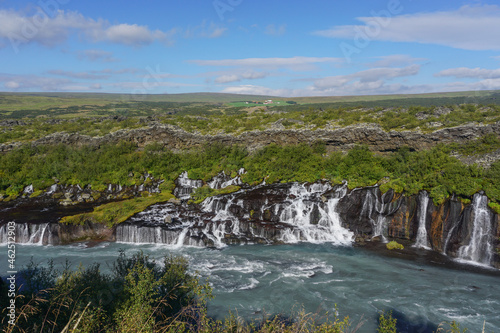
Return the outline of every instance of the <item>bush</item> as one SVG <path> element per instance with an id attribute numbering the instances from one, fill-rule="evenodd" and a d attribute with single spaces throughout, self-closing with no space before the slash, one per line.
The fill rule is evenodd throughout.
<path id="1" fill-rule="evenodd" d="M 22 274 L 26 284 L 16 300 L 16 306 L 18 310 L 16 326 L 5 332 L 42 331 L 61 331 L 67 326 L 72 327 L 74 332 L 150 332 L 169 325 L 176 321 L 188 323 L 193 317 L 193 313 L 199 312 L 206 306 L 206 302 L 211 296 L 211 288 L 206 284 L 201 284 L 198 278 L 188 273 L 186 259 L 178 257 L 164 257 L 162 266 L 140 252 L 129 258 L 122 251 L 114 265 L 112 274 L 102 274 L 97 263 L 86 268 L 80 267 L 75 271 L 71 270 L 68 262 L 62 271 L 56 270 L 52 264 L 45 268 L 32 264 Z M 10 300 L 0 297 L 2 308 L 6 308 L 6 303 Z M 3 324 L 8 320 L 4 315 Z"/>

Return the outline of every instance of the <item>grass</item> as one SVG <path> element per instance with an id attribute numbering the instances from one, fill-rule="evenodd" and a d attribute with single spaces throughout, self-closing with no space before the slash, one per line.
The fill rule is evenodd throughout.
<path id="1" fill-rule="evenodd" d="M 86 221 L 94 223 L 105 224 L 109 227 L 112 227 L 127 220 L 135 214 L 144 210 L 155 203 L 167 201 L 170 199 L 175 198 L 170 192 L 165 192 L 126 200 L 104 204 L 94 208 L 94 211 L 90 213 L 86 213 L 70 216 L 65 216 L 59 222 L 65 224 L 80 225 L 86 222 Z"/>

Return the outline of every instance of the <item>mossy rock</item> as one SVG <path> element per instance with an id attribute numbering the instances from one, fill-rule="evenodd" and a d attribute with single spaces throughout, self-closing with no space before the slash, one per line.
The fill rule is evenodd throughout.
<path id="1" fill-rule="evenodd" d="M 404 246 L 401 244 L 395 241 L 392 241 L 388 243 L 387 242 L 386 246 L 388 250 L 400 249 L 400 250 L 404 249 Z"/>

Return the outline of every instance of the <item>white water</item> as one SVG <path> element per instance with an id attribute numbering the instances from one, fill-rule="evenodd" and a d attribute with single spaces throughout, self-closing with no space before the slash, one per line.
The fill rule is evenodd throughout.
<path id="1" fill-rule="evenodd" d="M 386 208 L 386 204 L 384 199 L 385 195 L 389 192 L 387 192 L 382 195 L 381 201 L 376 200 L 375 207 L 376 212 L 378 213 L 377 218 L 376 220 L 371 219 L 373 222 L 373 237 L 375 237 L 380 236 L 382 241 L 382 242 L 387 243 L 387 239 L 384 234 L 385 234 L 385 231 L 387 223 L 385 214 Z"/>
<path id="2" fill-rule="evenodd" d="M 422 191 L 419 196 L 420 196 L 419 224 L 418 229 L 415 247 L 426 249 L 430 249 L 427 233 L 426 226 L 426 222 L 427 210 L 429 199 L 428 193 L 426 191 Z"/>
<path id="3" fill-rule="evenodd" d="M 336 197 L 328 199 L 324 197 L 318 200 L 319 196 L 331 189 L 331 185 L 317 183 L 307 186 L 304 184 L 293 183 L 291 190 L 286 203 L 282 204 L 276 204 L 275 211 L 282 209 L 280 217 L 280 221 L 291 225 L 295 228 L 283 232 L 280 240 L 286 243 L 296 243 L 303 241 L 314 243 L 331 242 L 340 245 L 348 245 L 352 243 L 354 234 L 341 226 L 340 219 L 336 207 L 340 199 L 346 194 L 347 190 L 345 186 L 338 189 L 335 194 Z M 321 201 L 325 201 L 324 206 L 320 205 Z"/>
<path id="4" fill-rule="evenodd" d="M 53 258 L 57 269 L 61 269 L 67 258 L 76 268 L 80 262 L 86 267 L 97 261 L 104 272 L 111 267 L 118 254 L 119 249 L 124 249 L 129 256 L 140 250 L 161 262 L 162 257 L 170 255 L 181 255 L 188 258 L 190 272 L 199 274 L 203 282 L 207 279 L 212 287 L 215 298 L 208 303 L 208 314 L 222 320 L 230 310 L 247 319 L 261 319 L 263 314 L 290 313 L 303 307 L 306 313 L 318 313 L 321 317 L 325 312 L 334 313 L 337 303 L 340 317 L 349 316 L 355 327 L 362 316 L 367 321 L 357 333 L 376 333 L 378 311 L 389 310 L 402 312 L 415 324 L 421 323 L 417 332 L 435 332 L 437 328 L 428 322 L 437 325 L 442 322 L 455 320 L 472 332 L 481 332 L 484 320 L 486 323 L 486 332 L 500 332 L 500 289 L 499 276 L 473 273 L 465 270 L 445 268 L 441 265 L 426 265 L 424 260 L 403 260 L 398 258 L 381 256 L 361 248 L 302 243 L 294 245 L 270 246 L 260 245 L 238 246 L 228 246 L 220 250 L 201 248 L 149 245 L 102 243 L 97 246 L 88 248 L 82 243 L 69 246 L 29 246 L 17 245 L 16 250 L 16 266 L 19 270 L 33 258 L 35 262 L 45 264 L 47 259 Z M 8 262 L 0 260 L 0 271 L 6 272 Z"/>
<path id="5" fill-rule="evenodd" d="M 39 224 L 16 223 L 15 228 L 15 239 L 16 243 L 22 244 L 37 245 L 47 245 L 53 243 L 53 237 L 51 227 L 49 223 Z M 5 245 L 8 241 L 8 236 L 7 224 L 3 224 L 0 228 L 0 243 Z"/>
<path id="6" fill-rule="evenodd" d="M 242 168 L 235 177 L 232 178 L 223 171 L 216 176 L 209 182 L 208 183 L 209 187 L 213 188 L 214 189 L 222 189 L 227 187 L 231 185 L 242 185 L 243 183 L 241 179 L 241 175 L 245 173 L 245 170 Z"/>
<path id="7" fill-rule="evenodd" d="M 309 242 L 314 243 L 330 242 L 339 245 L 350 245 L 353 240 L 353 233 L 342 227 L 336 208 L 339 201 L 346 193 L 348 189 L 344 186 L 339 188 L 327 198 L 322 195 L 332 189 L 331 185 L 318 183 L 312 184 L 302 184 L 294 183 L 288 191 L 287 198 L 283 202 L 267 203 L 267 198 L 260 209 L 261 217 L 271 212 L 278 221 L 286 224 L 290 227 L 276 230 L 276 234 L 266 232 L 265 228 L 257 228 L 248 224 L 248 220 L 252 212 L 245 212 L 245 201 L 239 197 L 245 198 L 245 189 L 229 195 L 210 197 L 200 204 L 201 212 L 180 209 L 180 207 L 170 203 L 155 205 L 131 218 L 129 224 L 124 224 L 117 227 L 116 236 L 117 241 L 128 243 L 155 243 L 198 246 L 208 245 L 221 248 L 236 238 L 245 243 L 255 238 L 270 242 L 274 241 L 270 237 L 285 243 Z M 237 217 L 232 213 L 235 209 L 244 213 L 242 217 Z M 169 225 L 165 223 L 166 216 L 171 221 L 177 221 Z"/>
<path id="8" fill-rule="evenodd" d="M 174 194 L 177 198 L 182 199 L 190 199 L 190 195 L 193 190 L 199 187 L 203 186 L 203 181 L 190 179 L 187 172 L 185 171 L 178 177 L 177 182 L 178 186 L 174 189 Z"/>
<path id="9" fill-rule="evenodd" d="M 463 260 L 470 261 L 486 265 L 490 265 L 493 251 L 493 247 L 491 243 L 492 226 L 492 222 L 488 208 L 488 198 L 484 195 L 478 193 L 474 195 L 472 203 L 474 216 L 473 225 L 473 229 L 469 244 L 461 247 L 458 252 L 458 257 Z"/>

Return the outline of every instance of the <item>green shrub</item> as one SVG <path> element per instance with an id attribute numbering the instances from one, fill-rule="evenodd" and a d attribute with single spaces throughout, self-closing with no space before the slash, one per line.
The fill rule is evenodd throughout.
<path id="1" fill-rule="evenodd" d="M 383 310 L 380 314 L 379 319 L 379 325 L 377 331 L 379 333 L 397 333 L 396 326 L 397 321 L 392 315 L 392 311 L 387 312 L 386 314 Z"/>

